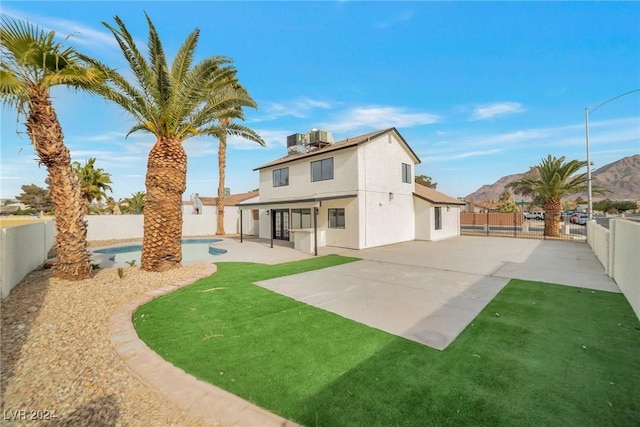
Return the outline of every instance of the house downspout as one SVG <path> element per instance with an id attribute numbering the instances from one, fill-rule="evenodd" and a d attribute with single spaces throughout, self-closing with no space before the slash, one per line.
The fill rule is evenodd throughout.
<path id="1" fill-rule="evenodd" d="M 240 209 L 240 242 L 243 243 L 243 211 L 244 210 Z"/>

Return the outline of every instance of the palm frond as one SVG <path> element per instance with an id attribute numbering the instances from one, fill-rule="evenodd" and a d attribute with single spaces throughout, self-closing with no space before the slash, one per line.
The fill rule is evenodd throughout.
<path id="1" fill-rule="evenodd" d="M 209 126 L 200 128 L 200 134 L 211 136 L 219 140 L 223 135 L 234 136 L 249 140 L 250 141 L 256 142 L 262 146 L 266 146 L 265 142 L 259 134 L 253 130 L 240 124 L 231 122 L 224 124 L 218 122 Z"/>
<path id="2" fill-rule="evenodd" d="M 587 190 L 587 177 L 585 173 L 575 175 L 579 170 L 587 165 L 586 161 L 573 160 L 565 162 L 565 156 L 559 157 L 548 155 L 548 157 L 542 159 L 540 164 L 531 169 L 533 173 L 509 184 L 507 187 L 511 188 L 518 194 L 533 196 L 540 196 L 545 200 L 560 199 L 564 197 L 582 192 Z"/>

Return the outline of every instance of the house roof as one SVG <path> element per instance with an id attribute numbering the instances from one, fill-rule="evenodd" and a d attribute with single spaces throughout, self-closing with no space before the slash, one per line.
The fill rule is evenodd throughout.
<path id="1" fill-rule="evenodd" d="M 258 196 L 260 192 L 256 191 L 252 191 L 252 192 L 236 194 L 228 196 L 224 198 L 224 206 L 233 206 L 237 205 L 241 202 Z M 202 202 L 204 206 L 215 206 L 217 203 L 217 197 L 199 197 Z M 182 201 L 184 205 L 191 205 L 194 203 L 190 200 L 186 201 Z"/>
<path id="2" fill-rule="evenodd" d="M 349 138 L 309 152 L 289 155 L 255 168 L 254 171 L 270 167 L 295 161 L 301 159 L 316 156 L 323 155 L 327 153 L 367 143 L 371 140 L 392 132 L 396 135 L 401 142 L 408 150 L 414 159 L 414 163 L 421 163 L 419 158 L 406 141 L 400 134 L 395 127 L 393 127 L 358 136 Z"/>
<path id="3" fill-rule="evenodd" d="M 442 193 L 423 185 L 416 183 L 415 186 L 415 190 L 413 194 L 417 197 L 432 203 L 437 204 L 446 204 L 465 205 L 465 202 Z"/>

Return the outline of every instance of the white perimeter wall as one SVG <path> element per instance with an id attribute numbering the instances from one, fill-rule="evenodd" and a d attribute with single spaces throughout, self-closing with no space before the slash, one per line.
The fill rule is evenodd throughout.
<path id="1" fill-rule="evenodd" d="M 640 222 L 621 219 L 612 219 L 608 230 L 594 222 L 587 222 L 587 242 L 592 248 L 597 257 L 605 268 L 608 275 L 612 277 L 629 302 L 635 313 L 640 318 Z"/>
<path id="2" fill-rule="evenodd" d="M 85 217 L 88 224 L 87 241 L 135 238 L 143 238 L 143 230 L 144 215 L 90 215 Z M 214 209 L 214 214 L 191 215 L 193 214 L 183 215 L 183 223 L 182 236 L 191 236 L 214 235 L 217 228 L 217 216 Z M 238 234 L 240 230 L 239 210 L 235 207 L 225 207 L 225 234 Z M 257 226 L 250 211 L 245 211 L 243 218 L 243 233 L 248 235 L 255 234 Z"/>
<path id="3" fill-rule="evenodd" d="M 54 247 L 56 231 L 55 220 L 53 220 L 0 229 L 0 294 L 2 298 L 8 296 L 11 289 L 29 273 L 42 265 L 48 259 L 47 254 Z"/>

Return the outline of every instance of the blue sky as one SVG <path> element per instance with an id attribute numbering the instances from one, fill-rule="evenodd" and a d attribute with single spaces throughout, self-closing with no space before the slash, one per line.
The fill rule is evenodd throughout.
<path id="1" fill-rule="evenodd" d="M 148 33 L 143 11 L 151 16 L 170 58 L 194 27 L 201 30 L 198 59 L 220 54 L 233 58 L 240 80 L 260 106 L 257 110 L 247 110 L 245 123 L 268 141 L 266 149 L 247 141 L 232 139 L 228 150 L 226 184 L 234 194 L 258 188 L 258 173 L 251 170 L 286 154 L 286 135 L 316 128 L 329 130 L 337 140 L 395 126 L 422 160 L 415 173 L 432 176 L 440 191 L 460 198 L 505 175 L 523 172 L 549 154 L 585 161 L 585 108 L 594 108 L 616 95 L 640 88 L 640 2 L 632 2 L 260 2 L 56 2 L 2 1 L 0 9 L 5 16 L 28 20 L 59 35 L 81 51 L 126 72 L 127 67 L 116 43 L 101 22 L 113 23 L 113 15 L 119 15 L 143 47 Z M 123 111 L 92 96 L 56 88 L 51 95 L 74 161 L 97 157 L 96 166 L 112 174 L 114 199 L 123 198 L 144 189 L 147 154 L 155 141 L 152 135 L 140 132 L 124 137 L 133 124 Z M 604 105 L 590 115 L 591 159 L 595 168 L 640 152 L 640 93 L 633 93 Z M 46 170 L 38 167 L 32 147 L 14 110 L 2 107 L 2 158 L 0 198 L 13 198 L 24 184 L 45 185 Z M 189 158 L 186 198 L 197 191 L 202 196 L 216 196 L 218 179 L 216 139 L 195 139 L 184 142 Z"/>

